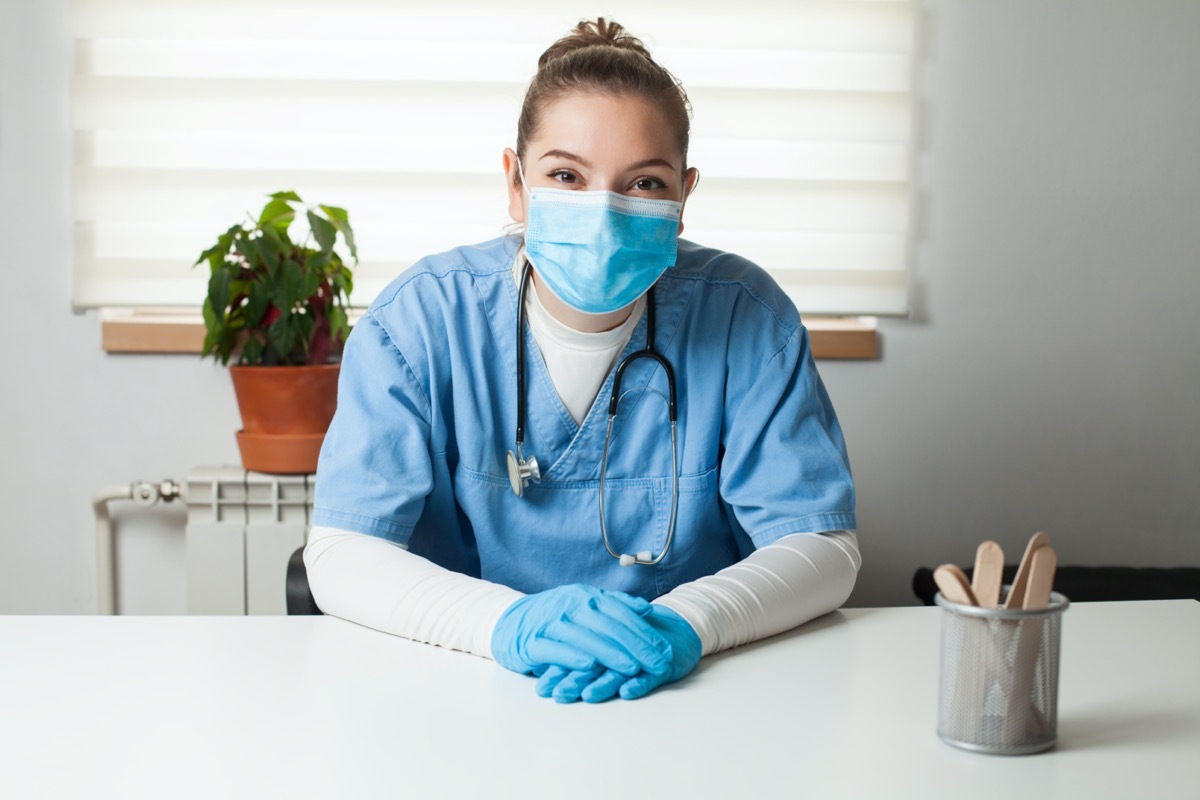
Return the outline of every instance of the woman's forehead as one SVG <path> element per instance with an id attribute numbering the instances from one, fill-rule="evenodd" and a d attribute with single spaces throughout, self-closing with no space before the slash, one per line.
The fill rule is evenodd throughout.
<path id="1" fill-rule="evenodd" d="M 676 137 L 663 116 L 652 103 L 638 96 L 585 93 L 575 93 L 558 99 L 545 108 L 537 131 L 529 143 L 529 155 L 535 159 L 572 154 L 587 162 L 610 158 L 633 162 L 649 162 L 655 160 L 677 166 L 680 159 Z"/>

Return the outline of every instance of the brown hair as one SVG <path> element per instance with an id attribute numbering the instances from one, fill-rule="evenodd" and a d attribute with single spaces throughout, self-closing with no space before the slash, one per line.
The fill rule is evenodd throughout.
<path id="1" fill-rule="evenodd" d="M 523 160 L 527 143 L 537 133 L 544 110 L 555 101 L 575 91 L 606 95 L 629 95 L 641 97 L 651 102 L 674 129 L 679 149 L 685 163 L 689 140 L 691 107 L 684 89 L 672 74 L 653 60 L 641 41 L 625 31 L 622 25 L 602 17 L 594 21 L 581 21 L 570 34 L 556 41 L 539 58 L 538 71 L 528 87 L 518 122 L 517 153 Z"/>

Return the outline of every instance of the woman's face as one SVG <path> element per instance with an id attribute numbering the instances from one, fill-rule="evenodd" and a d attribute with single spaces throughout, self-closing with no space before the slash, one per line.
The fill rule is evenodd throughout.
<path id="1" fill-rule="evenodd" d="M 684 201 L 696 178 L 695 169 L 683 170 L 683 155 L 679 153 L 674 133 L 649 102 L 639 97 L 577 93 L 560 99 L 545 109 L 536 136 L 530 139 L 521 167 L 529 186 L 576 190 L 609 191 L 629 196 Z M 519 223 L 525 223 L 529 197 L 521 188 L 517 168 L 517 155 L 511 148 L 504 151 L 504 167 L 508 180 L 510 216 Z"/>

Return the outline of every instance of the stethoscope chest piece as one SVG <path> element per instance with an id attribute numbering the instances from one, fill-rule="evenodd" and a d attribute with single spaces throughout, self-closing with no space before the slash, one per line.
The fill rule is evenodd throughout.
<path id="1" fill-rule="evenodd" d="M 508 476 L 512 490 L 517 497 L 522 497 L 524 487 L 531 481 L 540 481 L 540 469 L 536 457 L 525 459 L 521 458 L 519 450 L 515 455 L 511 450 L 507 452 L 507 468 Z"/>

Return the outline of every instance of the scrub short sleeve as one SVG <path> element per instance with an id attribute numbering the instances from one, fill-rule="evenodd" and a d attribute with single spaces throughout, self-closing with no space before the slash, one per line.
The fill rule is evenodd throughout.
<path id="1" fill-rule="evenodd" d="M 356 325 L 347 342 L 340 372 L 337 410 L 322 446 L 316 479 L 313 525 L 371 534 L 406 545 L 433 485 L 428 396 L 396 345 L 370 311 Z"/>
<path id="2" fill-rule="evenodd" d="M 842 431 L 812 357 L 806 329 L 799 325 L 781 349 L 764 359 L 744 358 L 731 365 L 720 486 L 721 495 L 757 548 L 764 546 L 790 533 L 855 530 L 854 489 Z"/>

